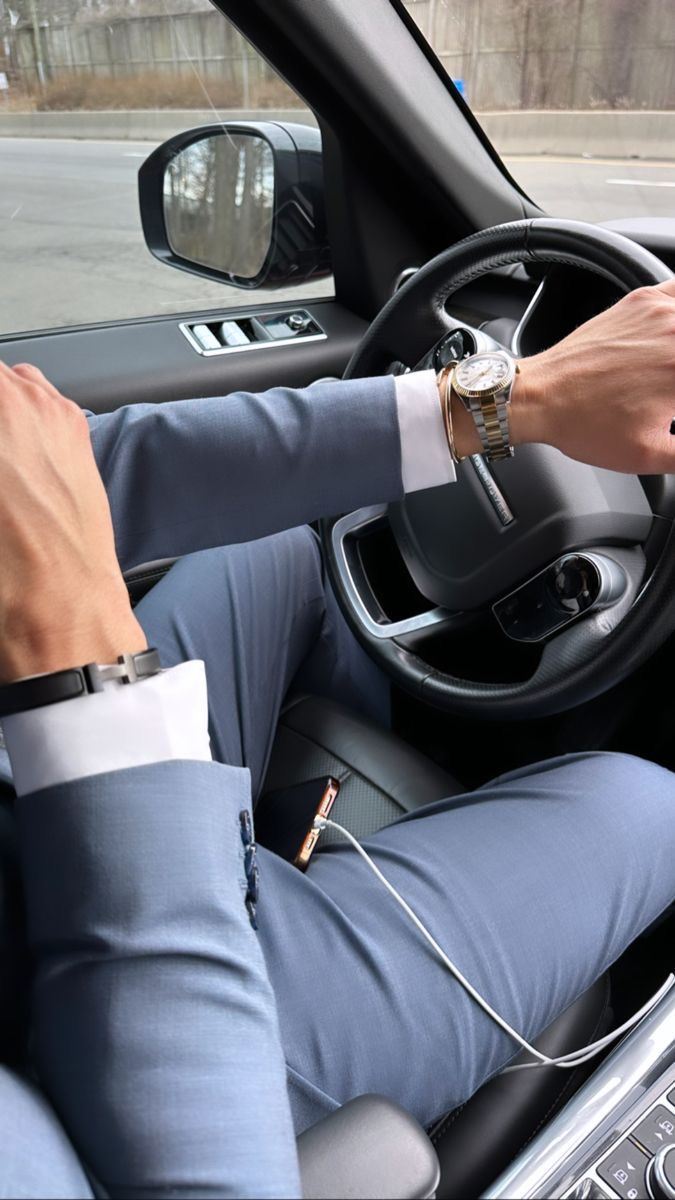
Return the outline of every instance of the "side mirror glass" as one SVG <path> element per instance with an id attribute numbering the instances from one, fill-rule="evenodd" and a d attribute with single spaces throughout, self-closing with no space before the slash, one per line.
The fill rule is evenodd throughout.
<path id="1" fill-rule="evenodd" d="M 139 175 L 141 214 L 146 241 L 152 253 L 167 264 L 246 289 L 283 286 L 330 275 L 331 263 L 326 231 L 320 133 L 313 126 L 259 122 L 204 127 L 178 135 L 162 145 L 144 162 Z"/>
<path id="2" fill-rule="evenodd" d="M 169 245 L 176 256 L 199 266 L 205 266 L 248 281 L 259 277 L 268 257 L 272 241 L 275 198 L 274 152 L 268 142 L 253 135 L 233 134 L 227 137 L 214 135 L 195 142 L 176 155 L 168 165 L 164 179 L 164 217 Z"/>

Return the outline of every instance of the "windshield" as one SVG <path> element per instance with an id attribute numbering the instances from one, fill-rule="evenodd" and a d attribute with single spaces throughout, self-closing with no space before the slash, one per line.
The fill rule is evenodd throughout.
<path id="1" fill-rule="evenodd" d="M 604 222 L 625 217 L 671 217 L 675 204 L 675 74 L 673 70 L 674 0 L 513 0 L 404 0 L 407 9 L 521 187 L 551 215 Z"/>

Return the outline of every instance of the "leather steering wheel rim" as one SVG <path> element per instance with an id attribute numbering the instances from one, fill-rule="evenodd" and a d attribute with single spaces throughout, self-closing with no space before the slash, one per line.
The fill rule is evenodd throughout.
<path id="1" fill-rule="evenodd" d="M 529 679 L 512 682 L 485 682 L 463 679 L 430 666 L 414 651 L 392 638 L 377 638 L 369 634 L 359 618 L 336 563 L 332 532 L 338 518 L 322 522 L 322 538 L 328 574 L 346 620 L 366 651 L 399 686 L 437 707 L 484 719 L 521 719 L 561 712 L 594 698 L 626 678 L 660 647 L 675 627 L 675 528 L 672 524 L 646 581 L 634 575 L 634 587 L 615 607 L 588 615 L 546 645 L 538 668 Z M 470 236 L 428 262 L 391 298 L 371 324 L 346 369 L 345 379 L 381 374 L 410 347 L 408 361 L 415 362 L 451 328 L 445 309 L 448 298 L 457 290 L 492 269 L 520 263 L 565 264 L 595 272 L 625 292 L 670 280 L 674 275 L 659 259 L 637 244 L 612 231 L 575 221 L 540 218 L 499 225 Z M 623 550 L 623 562 L 631 574 L 630 549 Z M 419 337 L 427 339 L 420 350 Z"/>

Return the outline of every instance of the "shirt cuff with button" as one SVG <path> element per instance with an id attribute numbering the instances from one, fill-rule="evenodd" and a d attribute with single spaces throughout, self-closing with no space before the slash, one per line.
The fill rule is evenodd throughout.
<path id="1" fill-rule="evenodd" d="M 179 759 L 210 761 L 207 690 L 204 663 L 192 660 L 132 685 L 111 682 L 105 685 L 104 691 L 5 718 L 2 728 L 11 763 L 16 791 L 19 796 L 79 779 L 116 770 Z M 430 370 L 397 377 L 395 381 L 397 411 L 400 431 L 402 480 L 405 493 L 454 482 L 456 475 L 446 438 L 435 373 Z"/>

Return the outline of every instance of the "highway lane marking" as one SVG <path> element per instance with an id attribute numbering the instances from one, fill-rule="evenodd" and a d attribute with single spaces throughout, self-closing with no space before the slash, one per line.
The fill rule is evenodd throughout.
<path id="1" fill-rule="evenodd" d="M 8 219 L 12 221 L 18 216 L 21 211 L 23 207 L 23 203 L 21 202 Z"/>
<path id="2" fill-rule="evenodd" d="M 146 154 L 138 152 L 127 152 L 123 154 L 123 157 L 128 158 L 132 158 L 143 159 L 147 157 Z"/>
<path id="3" fill-rule="evenodd" d="M 675 181 L 633 179 L 627 178 L 609 178 L 605 180 L 605 184 L 641 187 L 652 187 L 675 188 Z"/>

